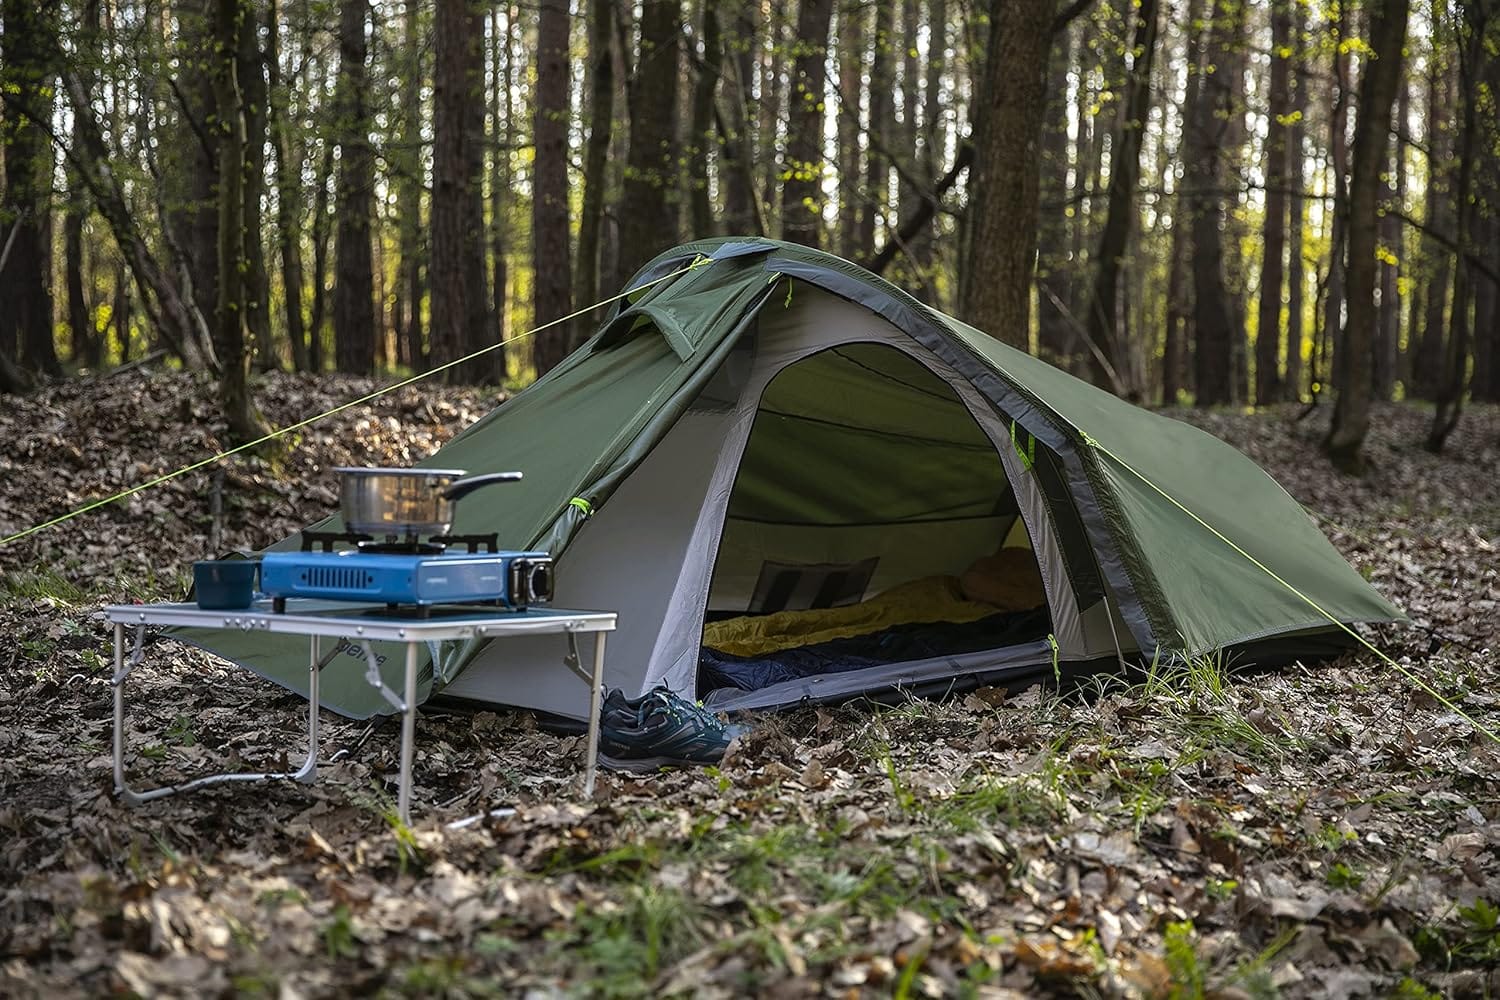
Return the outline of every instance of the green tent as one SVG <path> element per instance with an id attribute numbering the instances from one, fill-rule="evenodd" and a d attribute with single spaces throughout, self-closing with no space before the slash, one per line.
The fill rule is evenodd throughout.
<path id="1" fill-rule="evenodd" d="M 497 532 L 506 547 L 548 549 L 558 561 L 557 605 L 618 611 L 621 625 L 608 647 L 607 681 L 633 697 L 659 684 L 723 710 L 1031 679 L 1165 656 L 1227 650 L 1243 663 L 1323 656 L 1348 644 L 1343 624 L 1399 621 L 1402 615 L 1349 567 L 1296 502 L 1248 458 L 1206 433 L 1131 405 L 922 304 L 883 279 L 827 253 L 765 239 L 719 239 L 678 246 L 644 268 L 604 326 L 555 370 L 460 434 L 421 465 L 479 471 L 521 469 L 523 483 L 477 494 L 460 505 L 455 532 Z M 566 644 L 539 637 L 431 651 L 421 691 L 583 717 L 587 686 L 561 663 Z M 1001 552 L 1022 559 L 1040 581 L 1036 608 L 983 606 L 951 590 L 978 558 Z M 302 645 L 228 632 L 194 632 L 185 637 L 296 690 L 306 678 Z M 351 671 L 324 681 L 324 702 L 356 718 L 387 710 L 379 695 Z M 920 588 L 947 583 L 949 601 Z"/>

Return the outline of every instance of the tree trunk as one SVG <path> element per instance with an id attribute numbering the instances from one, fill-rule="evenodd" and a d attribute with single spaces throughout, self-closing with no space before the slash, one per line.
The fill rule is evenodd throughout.
<path id="1" fill-rule="evenodd" d="M 329 233 L 329 186 L 333 171 L 333 142 L 325 140 L 319 169 L 315 177 L 315 190 L 313 206 L 312 233 L 314 252 L 312 282 L 313 293 L 309 333 L 309 369 L 313 372 L 322 372 L 324 365 L 323 335 L 326 315 Z"/>
<path id="2" fill-rule="evenodd" d="M 715 235 L 716 228 L 709 184 L 709 150 L 714 141 L 715 95 L 721 73 L 723 54 L 718 14 L 712 0 L 700 0 L 702 52 L 695 70 L 689 140 L 684 155 L 687 161 L 692 239 L 703 239 Z"/>
<path id="3" fill-rule="evenodd" d="M 1286 364 L 1283 391 L 1284 399 L 1301 401 L 1305 276 L 1303 249 L 1305 169 L 1303 147 L 1310 80 L 1305 61 L 1306 41 L 1305 11 L 1298 5 L 1294 5 L 1294 49 L 1298 54 L 1292 81 L 1292 113 L 1294 123 L 1289 132 L 1286 167 L 1290 191 L 1288 200 L 1287 335 Z"/>
<path id="4" fill-rule="evenodd" d="M 280 0 L 270 0 L 266 14 L 267 24 L 268 122 L 275 158 L 275 183 L 277 191 L 277 247 L 281 264 L 285 320 L 293 367 L 297 371 L 309 371 L 309 358 L 303 308 L 303 268 L 301 242 L 301 177 L 305 166 L 300 144 L 293 142 L 291 125 L 288 120 L 290 95 L 281 78 L 280 23 Z"/>
<path id="5" fill-rule="evenodd" d="M 735 14 L 728 37 L 726 66 L 730 77 L 720 89 L 730 109 L 727 120 L 721 116 L 718 121 L 722 166 L 720 174 L 724 192 L 724 214 L 726 229 L 730 234 L 761 235 L 766 231 L 761 202 L 757 194 L 754 173 L 754 149 L 750 108 L 753 97 L 751 91 L 755 72 L 754 47 L 757 43 L 754 20 L 758 5 L 747 0 L 740 0 L 733 8 Z"/>
<path id="6" fill-rule="evenodd" d="M 179 272 L 177 286 L 183 299 L 202 316 L 212 317 L 217 301 L 218 196 L 217 189 L 219 128 L 213 127 L 216 100 L 210 59 L 203 57 L 217 42 L 213 39 L 211 21 L 215 0 L 170 0 L 169 6 L 177 27 L 176 45 L 180 69 L 172 90 L 177 99 L 177 120 L 172 141 L 162 150 L 166 187 L 163 210 L 164 228 L 172 233 L 166 241 L 166 258 Z"/>
<path id="7" fill-rule="evenodd" d="M 1224 163 L 1230 137 L 1236 87 L 1233 80 L 1235 61 L 1230 50 L 1236 30 L 1234 0 L 1214 0 L 1205 53 L 1205 68 L 1200 78 L 1191 131 L 1184 157 L 1184 187 L 1189 197 L 1194 295 L 1194 383 L 1198 406 L 1227 404 L 1235 401 L 1233 346 L 1237 337 L 1236 318 L 1226 280 L 1224 241 L 1226 218 Z"/>
<path id="8" fill-rule="evenodd" d="M 868 105 L 868 144 L 860 223 L 859 254 L 857 259 L 868 260 L 874 253 L 877 229 L 880 225 L 886 208 L 890 165 L 882 149 L 890 149 L 893 131 L 893 92 L 895 83 L 892 50 L 893 44 L 895 2 L 876 4 L 869 74 Z"/>
<path id="9" fill-rule="evenodd" d="M 767 221 L 766 235 L 780 234 L 780 213 L 777 209 L 781 189 L 780 174 L 782 167 L 780 124 L 783 116 L 783 103 L 785 80 L 785 56 L 789 48 L 785 41 L 788 0 L 767 0 L 765 44 L 761 51 L 760 69 L 758 138 L 759 158 L 763 172 L 760 190 L 764 215 Z"/>
<path id="10" fill-rule="evenodd" d="M 1189 346 L 1193 339 L 1192 315 L 1191 237 L 1196 195 L 1183 189 L 1192 174 L 1185 168 L 1175 191 L 1172 245 L 1169 260 L 1166 327 L 1163 355 L 1163 405 L 1177 405 L 1179 394 L 1191 388 Z M 1202 73 L 1202 43 L 1204 32 L 1201 22 L 1204 0 L 1188 0 L 1184 18 L 1186 81 L 1181 110 L 1177 158 L 1185 164 L 1192 145 L 1190 138 L 1197 111 Z"/>
<path id="11" fill-rule="evenodd" d="M 130 360 L 131 335 L 131 306 L 128 270 L 123 263 L 115 268 L 113 305 L 111 311 L 111 325 L 114 330 L 117 343 L 119 364 L 123 365 Z"/>
<path id="12" fill-rule="evenodd" d="M 796 55 L 788 101 L 788 135 L 783 169 L 782 204 L 783 239 L 816 248 L 822 244 L 823 180 L 824 170 L 826 64 L 833 0 L 801 0 L 798 14 Z M 872 90 L 872 123 L 874 112 L 874 95 Z"/>
<path id="13" fill-rule="evenodd" d="M 929 39 L 922 120 L 922 173 L 931 197 L 937 198 L 936 187 L 942 174 L 947 154 L 949 99 L 944 87 L 944 76 L 948 69 L 948 0 L 928 0 L 927 9 Z M 939 248 L 934 226 L 928 223 L 914 237 L 917 263 L 923 274 L 923 301 L 942 309 L 947 307 L 942 294 L 943 285 L 935 279 Z M 925 204 L 916 206 L 918 212 L 929 208 Z M 1062 32 L 1063 39 L 1072 37 L 1066 32 Z"/>
<path id="14" fill-rule="evenodd" d="M 447 365 L 472 352 L 484 333 L 487 308 L 483 269 L 482 136 L 474 134 L 474 111 L 483 114 L 483 19 L 479 7 L 469 0 L 441 0 L 436 7 L 434 26 L 433 181 L 431 204 L 431 364 Z M 486 374 L 494 362 L 487 358 L 446 369 L 443 377 L 450 383 L 488 381 Z"/>
<path id="15" fill-rule="evenodd" d="M 1070 231 L 1070 270 L 1066 302 L 1075 319 L 1070 325 L 1071 335 L 1061 366 L 1073 370 L 1079 340 L 1076 322 L 1086 304 L 1080 301 L 1087 292 L 1086 283 L 1081 276 L 1090 247 L 1087 219 L 1098 171 L 1096 152 L 1093 136 L 1096 126 L 1093 102 L 1096 95 L 1091 81 L 1094 31 L 1092 17 L 1083 17 L 1078 26 L 1078 83 L 1075 89 L 1074 118 L 1076 122 L 1073 182 L 1069 200 L 1072 211 Z M 1195 86 L 1190 75 L 1188 87 Z"/>
<path id="16" fill-rule="evenodd" d="M 1284 287 L 1286 240 L 1289 137 L 1291 118 L 1291 62 L 1295 50 L 1292 45 L 1292 24 L 1294 0 L 1272 0 L 1270 17 L 1272 40 L 1270 58 L 1267 137 L 1265 148 L 1265 211 L 1255 358 L 1255 402 L 1262 406 L 1280 401 L 1283 397 L 1280 357 L 1282 352 L 1281 321 Z"/>
<path id="17" fill-rule="evenodd" d="M 569 17 L 567 0 L 544 0 L 540 12 L 537 54 L 536 100 L 534 124 L 533 243 L 534 322 L 539 326 L 561 318 L 570 311 L 567 146 L 569 95 L 568 61 Z M 644 116 L 655 119 L 657 109 L 675 111 L 677 52 L 675 3 L 647 0 L 648 19 L 658 33 L 668 20 L 673 31 L 652 36 L 667 50 L 642 55 L 642 76 L 636 96 L 643 102 L 632 110 L 634 127 L 644 109 L 653 109 Z M 663 225 L 667 191 L 673 190 L 671 162 L 662 156 L 669 149 L 674 112 L 651 134 L 652 157 L 637 159 L 636 141 L 647 143 L 647 132 L 632 132 L 631 163 L 649 172 L 651 184 L 640 178 L 643 196 L 655 203 L 659 228 L 676 230 Z M 539 377 L 563 361 L 570 339 L 565 323 L 542 331 L 534 340 L 534 358 Z M 638 254 L 656 244 L 641 233 L 643 220 L 636 218 L 629 232 L 623 236 L 626 251 Z M 627 220 L 643 206 L 624 206 Z M 665 22 L 653 5 L 668 8 Z M 665 94 L 658 89 L 664 81 L 670 83 Z"/>
<path id="18" fill-rule="evenodd" d="M 187 367 L 218 372 L 218 363 L 206 320 L 193 300 L 156 258 L 137 225 L 118 174 L 108 168 L 114 157 L 106 146 L 101 129 L 79 75 L 71 68 L 62 75 L 75 122 L 78 145 L 68 153 L 70 162 L 79 173 L 98 212 L 107 225 L 139 291 L 148 329 L 165 340 Z"/>
<path id="19" fill-rule="evenodd" d="M 1398 375 L 1400 318 L 1401 304 L 1398 280 L 1401 268 L 1407 259 L 1402 247 L 1404 226 L 1397 213 L 1404 209 L 1405 183 L 1405 144 L 1402 138 L 1409 119 L 1409 90 L 1403 73 L 1396 102 L 1396 126 L 1388 144 L 1387 162 L 1395 165 L 1382 170 L 1382 187 L 1378 242 L 1377 282 L 1379 298 L 1374 342 L 1372 379 L 1374 397 L 1384 401 L 1392 400 Z"/>
<path id="20" fill-rule="evenodd" d="M 1442 379 L 1437 390 L 1435 411 L 1425 446 L 1432 453 L 1440 453 L 1461 416 L 1468 373 L 1471 327 L 1470 304 L 1476 277 L 1472 255 L 1478 251 L 1472 237 L 1477 231 L 1478 212 L 1472 196 L 1475 157 L 1478 151 L 1478 106 L 1485 96 L 1481 91 L 1486 50 L 1489 12 L 1485 3 L 1466 0 L 1458 10 L 1464 24 L 1459 33 L 1462 122 L 1459 135 L 1456 239 L 1458 251 L 1453 280 L 1453 296 Z"/>
<path id="21" fill-rule="evenodd" d="M 507 344 L 512 334 L 513 301 L 511 295 L 510 256 L 512 245 L 508 235 L 514 223 L 514 202 L 511 190 L 513 175 L 513 154 L 519 132 L 514 105 L 513 90 L 516 78 L 516 51 L 519 8 L 508 0 L 504 0 L 505 27 L 503 40 L 497 42 L 494 69 L 496 90 L 496 145 L 493 164 L 491 206 L 493 229 L 491 243 L 492 265 L 491 292 L 491 309 L 494 334 L 498 343 L 505 344 L 498 352 L 497 365 L 502 378 L 508 378 L 520 368 L 519 359 L 513 357 L 515 348 Z"/>
<path id="22" fill-rule="evenodd" d="M 3 0 L 3 38 L 0 42 L 0 84 L 8 103 L 25 107 L 26 115 L 9 108 L 3 130 L 5 184 L 0 219 L 8 239 L 11 227 L 18 227 L 7 266 L 0 273 L 0 354 L 19 359 L 21 366 L 56 378 L 62 373 L 53 342 L 53 303 L 51 285 L 51 196 L 54 151 L 47 132 L 31 115 L 44 122 L 51 118 L 57 70 L 55 7 L 30 0 Z"/>
<path id="23" fill-rule="evenodd" d="M 375 330 L 371 224 L 373 193 L 373 156 L 369 141 L 366 25 L 369 0 L 340 0 L 339 50 L 340 54 L 336 103 L 340 154 L 336 186 L 335 282 L 333 319 L 336 368 L 347 373 L 366 374 L 374 372 Z"/>
<path id="24" fill-rule="evenodd" d="M 463 354 L 472 355 L 494 345 L 490 335 L 490 309 L 487 285 L 487 270 L 484 184 L 485 180 L 486 114 L 484 4 L 479 0 L 469 0 L 469 30 L 465 37 L 466 96 L 461 122 L 464 134 L 463 169 L 466 181 L 462 211 L 463 227 L 462 265 L 464 280 Z M 472 384 L 497 385 L 503 379 L 505 368 L 502 351 L 494 350 L 478 356 L 462 367 L 461 379 Z M 564 261 L 564 281 L 571 281 L 571 272 Z"/>
<path id="25" fill-rule="evenodd" d="M 921 5 L 919 0 L 903 0 L 901 23 L 901 84 L 902 108 L 898 128 L 893 130 L 894 142 L 891 153 L 898 159 L 899 174 L 896 205 L 887 212 L 886 241 L 895 236 L 901 220 L 912 215 L 921 201 L 930 194 L 914 183 L 920 174 L 918 162 L 918 111 L 921 101 L 921 71 L 916 41 L 920 33 Z M 904 284 L 920 302 L 929 300 L 925 271 L 921 264 L 917 244 L 908 244 L 902 259 Z"/>
<path id="26" fill-rule="evenodd" d="M 397 356 L 402 364 L 418 369 L 425 367 L 422 310 L 423 290 L 422 279 L 423 231 L 421 206 L 423 193 L 422 126 L 422 83 L 424 76 L 423 41 L 420 23 L 422 0 L 405 0 L 403 16 L 403 36 L 396 148 L 390 151 L 396 200 L 398 264 L 395 285 L 395 312 Z"/>
<path id="27" fill-rule="evenodd" d="M 969 237 L 965 246 L 972 263 L 962 288 L 960 314 L 965 321 L 1008 344 L 1027 349 L 1038 214 L 1038 166 L 1035 136 L 1039 134 L 1045 103 L 1045 80 L 1053 4 L 1048 0 L 995 0 L 992 9 L 988 51 L 976 122 L 975 162 L 970 173 Z"/>
<path id="28" fill-rule="evenodd" d="M 1386 165 L 1392 108 L 1402 71 L 1402 48 L 1406 37 L 1409 0 L 1372 0 L 1369 35 L 1370 50 L 1360 81 L 1359 113 L 1356 125 L 1349 196 L 1349 246 L 1346 278 L 1348 310 L 1342 341 L 1344 379 L 1339 386 L 1333 421 L 1324 447 L 1337 468 L 1354 475 L 1364 472 L 1362 445 L 1368 429 L 1372 386 L 1372 337 L 1376 320 L 1374 301 L 1382 169 Z"/>
<path id="29" fill-rule="evenodd" d="M 1328 151 L 1332 175 L 1333 197 L 1331 208 L 1330 260 L 1323 312 L 1321 356 L 1326 360 L 1322 377 L 1336 387 L 1341 383 L 1342 350 L 1334 343 L 1342 324 L 1345 294 L 1348 193 L 1346 181 L 1348 174 L 1347 124 L 1349 109 L 1349 59 L 1345 48 L 1348 11 L 1341 4 L 1333 21 L 1333 76 L 1331 84 L 1332 101 Z M 1313 389 L 1315 397 L 1320 387 L 1315 383 Z"/>
<path id="30" fill-rule="evenodd" d="M 81 181 L 70 181 L 69 203 L 64 222 L 64 265 L 70 345 L 73 364 L 86 368 L 96 368 L 99 362 L 96 338 L 84 287 L 84 268 L 83 228 L 87 210 L 86 195 Z"/>
<path id="31" fill-rule="evenodd" d="M 860 259 L 866 251 L 861 238 L 864 207 L 860 126 L 860 96 L 864 93 L 865 25 L 867 10 L 863 4 L 845 4 L 838 10 L 838 31 L 839 89 L 843 104 L 836 120 L 838 157 L 838 252 L 848 260 Z"/>
<path id="32" fill-rule="evenodd" d="M 614 112 L 614 63 L 611 42 L 615 4 L 608 0 L 590 0 L 589 51 L 591 82 L 589 105 L 590 125 L 584 164 L 582 206 L 579 226 L 576 294 L 582 303 L 595 303 L 601 296 L 599 259 L 600 233 L 607 180 L 606 170 Z M 710 68 L 700 66 L 694 113 L 695 129 L 701 125 L 706 134 L 696 136 L 696 142 L 708 143 L 713 111 L 713 81 L 717 80 L 718 68 L 715 64 L 704 97 L 704 79 Z M 710 220 L 700 219 L 695 187 L 694 216 L 695 239 L 712 235 L 711 227 L 698 230 L 700 224 L 709 225 Z M 705 207 L 708 199 L 706 153 L 701 147 L 698 158 L 701 166 L 701 192 Z M 718 24 L 714 10 L 706 6 L 703 13 L 706 59 L 710 22 Z M 591 329 L 602 317 L 595 314 L 576 326 Z"/>
<path id="33" fill-rule="evenodd" d="M 644 0 L 640 29 L 640 50 L 630 97 L 630 131 L 627 172 L 621 205 L 619 279 L 616 284 L 621 286 L 654 255 L 678 242 L 679 193 L 676 133 L 679 102 L 680 35 L 681 0 Z M 558 163 L 565 162 L 566 131 L 558 136 Z M 561 207 L 566 207 L 566 178 L 560 175 L 558 191 Z M 564 42 L 559 58 L 564 61 L 560 73 L 566 73 L 566 47 Z M 565 96 L 566 78 L 560 86 Z"/>
<path id="34" fill-rule="evenodd" d="M 1417 343 L 1411 359 L 1412 395 L 1420 399 L 1435 400 L 1442 375 L 1446 315 L 1454 256 L 1444 241 L 1452 239 L 1454 216 L 1453 194 L 1450 182 L 1453 166 L 1453 75 L 1449 66 L 1433 71 L 1429 80 L 1427 123 L 1428 167 L 1426 185 L 1425 229 L 1421 241 L 1422 279 L 1419 283 L 1424 298 L 1420 331 L 1416 322 L 1415 306 L 1410 335 Z"/>
<path id="35" fill-rule="evenodd" d="M 246 349 L 259 368 L 266 370 L 280 367 L 271 335 L 269 279 L 261 221 L 261 206 L 265 196 L 268 86 L 265 75 L 266 57 L 259 44 L 258 4 L 250 0 L 243 0 L 238 35 L 237 87 L 245 134 L 241 219 L 244 229 L 242 265 L 243 269 L 244 331 L 248 339 Z"/>
<path id="36" fill-rule="evenodd" d="M 1497 283 L 1492 276 L 1480 273 L 1476 267 L 1474 277 L 1474 371 L 1471 389 L 1474 400 L 1480 402 L 1500 402 L 1500 319 L 1500 310 L 1497 306 Z M 1476 221 L 1476 234 L 1471 242 L 1493 274 L 1500 263 L 1500 225 L 1493 214 Z M 1495 205 L 1496 189 L 1492 186 L 1484 198 L 1486 204 Z"/>
<path id="37" fill-rule="evenodd" d="M 1095 262 L 1095 278 L 1087 316 L 1087 331 L 1091 346 L 1091 371 L 1096 384 L 1112 387 L 1114 391 L 1135 401 L 1143 398 L 1144 386 L 1133 383 L 1128 374 L 1129 345 L 1125 330 L 1117 323 L 1117 298 L 1122 263 L 1136 218 L 1135 191 L 1139 177 L 1141 141 L 1150 106 L 1150 83 L 1158 31 L 1157 0 L 1139 0 L 1133 44 L 1134 60 L 1126 86 L 1126 101 L 1118 135 L 1114 138 L 1109 184 L 1107 213 Z"/>
<path id="38" fill-rule="evenodd" d="M 1063 207 L 1067 197 L 1068 155 L 1069 149 L 1068 76 L 1072 61 L 1072 32 L 1064 31 L 1054 38 L 1050 51 L 1046 103 L 1039 150 L 1041 166 L 1039 188 L 1040 212 L 1038 231 L 1038 353 L 1043 359 L 1064 365 L 1077 340 L 1071 317 L 1066 314 L 1073 263 L 1069 258 L 1068 231 L 1069 214 Z"/>
<path id="39" fill-rule="evenodd" d="M 219 164 L 218 269 L 219 273 L 215 348 L 221 364 L 219 388 L 230 440 L 239 445 L 263 436 L 266 430 L 253 409 L 248 383 L 252 351 L 247 339 L 248 304 L 247 285 L 249 235 L 245 215 L 245 185 L 252 166 L 247 144 L 247 114 L 238 71 L 243 67 L 239 43 L 251 16 L 248 0 L 215 0 L 216 65 L 214 73 Z"/>
<path id="40" fill-rule="evenodd" d="M 83 229 L 90 212 L 86 186 L 76 170 L 70 166 L 67 171 L 68 203 L 64 224 L 64 267 L 71 352 L 74 365 L 97 370 L 102 360 L 103 346 L 101 337 L 95 330 L 85 290 L 84 272 L 87 265 L 83 246 Z M 100 0 L 84 0 L 76 40 L 76 56 L 81 65 L 80 75 L 86 92 L 92 96 L 96 88 L 93 66 L 99 56 Z M 79 126 L 74 121 L 73 145 L 78 146 Z"/>

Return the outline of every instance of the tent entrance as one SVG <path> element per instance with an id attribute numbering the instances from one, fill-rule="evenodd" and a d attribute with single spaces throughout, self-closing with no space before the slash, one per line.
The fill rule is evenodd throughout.
<path id="1" fill-rule="evenodd" d="M 700 694 L 726 686 L 751 691 L 796 678 L 999 648 L 1042 639 L 1052 630 L 1042 579 L 1017 499 L 995 445 L 948 383 L 905 351 L 881 343 L 857 342 L 827 348 L 782 368 L 764 389 L 732 487 L 708 594 L 699 677 Z"/>

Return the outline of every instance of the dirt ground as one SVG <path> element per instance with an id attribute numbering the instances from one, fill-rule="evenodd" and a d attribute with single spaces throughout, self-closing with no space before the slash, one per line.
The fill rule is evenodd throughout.
<path id="1" fill-rule="evenodd" d="M 1069 692 L 987 689 L 940 703 L 807 709 L 763 718 L 720 767 L 642 777 L 605 776 L 593 802 L 579 799 L 581 738 L 544 733 L 524 713 L 430 714 L 420 720 L 415 825 L 394 821 L 396 725 L 387 723 L 312 786 L 221 787 L 128 810 L 111 793 L 108 633 L 92 616 L 103 602 L 182 596 L 191 559 L 279 539 L 335 503 L 330 465 L 410 462 L 488 410 L 495 394 L 418 387 L 304 430 L 286 454 L 200 471 L 0 549 L 0 996 L 100 995 L 802 995 L 1497 996 L 1500 982 L 1500 745 L 1370 654 L 1247 677 L 1215 662 Z M 1366 480 L 1340 478 L 1317 455 L 1321 413 L 1296 423 L 1297 411 L 1178 413 L 1248 452 L 1286 486 L 1369 580 L 1411 614 L 1412 625 L 1370 631 L 1375 643 L 1482 726 L 1500 731 L 1500 559 L 1500 411 L 1471 411 L 1441 458 L 1418 447 L 1428 414 L 1413 406 L 1378 407 Z M 136 373 L 62 386 L 0 408 L 0 537 L 204 456 L 218 448 L 211 387 L 185 375 Z M 275 768 L 300 755 L 301 700 L 208 656 L 158 642 L 133 680 L 132 774 L 143 783 L 225 767 Z M 271 376 L 259 388 L 268 420 L 284 424 L 370 389 L 362 379 Z M 324 754 L 357 744 L 363 726 L 326 716 Z M 453 832 L 446 823 L 502 805 L 517 811 Z"/>

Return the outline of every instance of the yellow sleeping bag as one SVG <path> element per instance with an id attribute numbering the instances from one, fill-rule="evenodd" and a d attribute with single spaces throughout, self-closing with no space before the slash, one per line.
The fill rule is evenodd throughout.
<path id="1" fill-rule="evenodd" d="M 965 600 L 957 576 L 935 576 L 903 583 L 861 603 L 835 608 L 783 611 L 768 615 L 741 617 L 705 624 L 703 645 L 731 655 L 753 656 L 881 631 L 896 625 L 941 622 L 962 623 L 971 622 L 998 612 L 994 605 Z"/>

